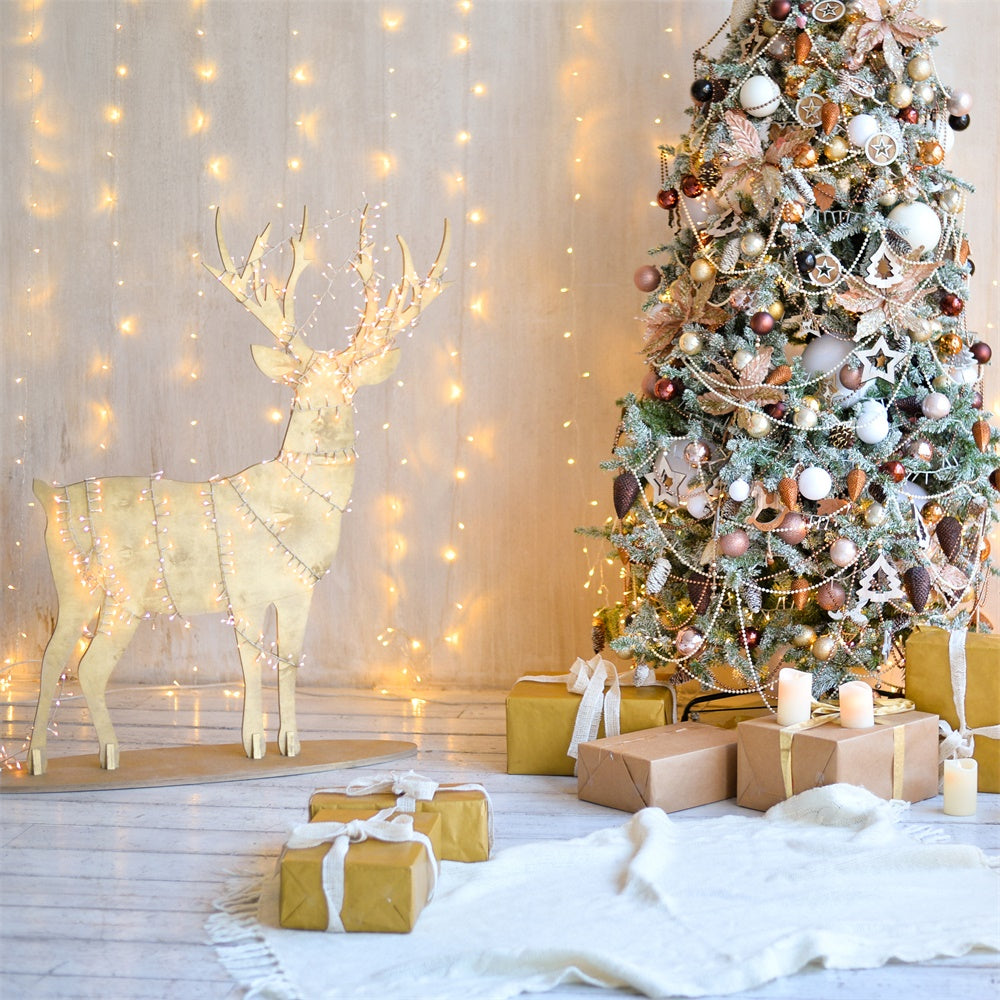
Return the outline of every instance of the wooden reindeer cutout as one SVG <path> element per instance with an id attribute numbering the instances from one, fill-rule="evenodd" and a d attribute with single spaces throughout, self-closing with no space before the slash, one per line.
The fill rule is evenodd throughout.
<path id="1" fill-rule="evenodd" d="M 58 487 L 35 480 L 34 491 L 47 513 L 46 545 L 59 601 L 58 619 L 44 654 L 28 761 L 31 774 L 45 771 L 47 724 L 57 683 L 76 642 L 94 620 L 97 624 L 79 664 L 79 679 L 99 740 L 101 766 L 118 767 L 118 745 L 104 697 L 108 679 L 141 621 L 158 614 L 185 616 L 221 612 L 234 630 L 244 678 L 243 746 L 249 758 L 263 758 L 265 746 L 261 692 L 261 665 L 271 656 L 277 661 L 280 753 L 295 757 L 299 749 L 295 718 L 295 683 L 314 586 L 327 573 L 338 546 L 341 517 L 352 493 L 355 454 L 352 400 L 356 389 L 388 379 L 399 359 L 396 336 L 416 322 L 423 309 L 446 287 L 442 279 L 450 246 L 447 220 L 439 253 L 425 281 L 416 277 L 406 242 L 399 236 L 404 275 L 382 306 L 364 216 L 353 266 L 363 285 L 364 307 L 357 329 L 344 349 L 324 351 L 309 348 L 294 322 L 294 288 L 308 262 L 302 245 L 308 227 L 304 214 L 301 232 L 289 240 L 294 254 L 290 275 L 282 289 L 261 278 L 261 263 L 270 226 L 257 237 L 244 267 L 238 270 L 225 245 L 218 216 L 216 226 L 222 268 L 207 268 L 274 336 L 274 346 L 253 346 L 252 357 L 264 375 L 292 386 L 295 395 L 279 456 L 231 476 L 192 484 L 153 477 L 115 477 Z M 265 615 L 274 606 L 277 632 L 274 649 L 264 651 Z"/>

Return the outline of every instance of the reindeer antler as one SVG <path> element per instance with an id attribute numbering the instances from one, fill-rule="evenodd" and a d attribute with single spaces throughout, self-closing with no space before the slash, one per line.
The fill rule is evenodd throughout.
<path id="1" fill-rule="evenodd" d="M 408 246 L 402 236 L 396 236 L 402 253 L 403 273 L 399 284 L 390 290 L 384 306 L 379 305 L 379 284 L 374 272 L 372 253 L 373 241 L 369 239 L 366 228 L 367 205 L 361 219 L 359 237 L 359 251 L 352 265 L 364 285 L 365 307 L 357 329 L 352 339 L 355 345 L 363 350 L 381 351 L 393 342 L 398 333 L 415 323 L 424 307 L 434 300 L 449 284 L 442 281 L 450 249 L 450 228 L 446 218 L 441 246 L 426 279 L 421 280 L 416 274 Z"/>
<path id="2" fill-rule="evenodd" d="M 206 263 L 204 265 L 274 336 L 282 346 L 286 348 L 300 361 L 307 361 L 313 352 L 296 329 L 294 317 L 294 292 L 297 281 L 310 262 L 305 255 L 303 242 L 307 229 L 307 209 L 303 211 L 302 227 L 298 235 L 289 239 L 294 255 L 291 270 L 283 288 L 277 288 L 272 282 L 261 279 L 261 260 L 266 250 L 270 222 L 256 238 L 242 270 L 238 270 L 223 238 L 221 224 L 221 208 L 216 213 L 216 236 L 223 268 L 215 268 Z"/>

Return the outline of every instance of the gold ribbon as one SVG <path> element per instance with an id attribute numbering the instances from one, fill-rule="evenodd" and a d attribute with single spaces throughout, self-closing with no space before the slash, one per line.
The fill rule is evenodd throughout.
<path id="1" fill-rule="evenodd" d="M 792 775 L 792 746 L 794 735 L 840 719 L 839 707 L 831 702 L 815 702 L 813 706 L 813 716 L 808 720 L 779 729 L 780 762 L 786 800 L 794 794 Z M 903 779 L 905 768 L 905 726 L 894 726 L 893 731 L 892 795 L 895 800 L 902 797 Z M 915 710 L 913 701 L 874 696 L 875 725 L 885 725 L 888 721 L 885 717 Z"/>

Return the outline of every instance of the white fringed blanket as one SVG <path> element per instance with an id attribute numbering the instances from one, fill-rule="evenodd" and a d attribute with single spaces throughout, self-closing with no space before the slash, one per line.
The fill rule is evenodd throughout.
<path id="1" fill-rule="evenodd" d="M 737 992 L 798 971 L 812 962 L 831 968 L 871 968 L 893 959 L 905 962 L 960 955 L 976 948 L 1000 951 L 1000 871 L 978 848 L 923 841 L 897 823 L 906 804 L 884 802 L 862 789 L 839 784 L 801 794 L 758 817 L 730 817 L 677 822 L 658 809 L 644 809 L 624 824 L 577 840 L 535 843 L 507 849 L 485 864 L 443 863 L 437 894 L 410 935 L 325 934 L 277 928 L 277 880 L 271 877 L 230 893 L 208 925 L 221 959 L 236 979 L 258 1000 L 405 997 L 409 1000 L 496 1000 L 573 983 L 629 988 L 650 997 L 690 997 Z"/>

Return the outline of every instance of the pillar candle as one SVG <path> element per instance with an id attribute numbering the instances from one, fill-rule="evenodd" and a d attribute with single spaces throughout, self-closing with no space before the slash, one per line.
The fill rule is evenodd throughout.
<path id="1" fill-rule="evenodd" d="M 944 814 L 956 816 L 970 816 L 976 813 L 977 802 L 978 766 L 976 760 L 972 758 L 944 761 L 943 789 L 944 797 Z"/>
<path id="2" fill-rule="evenodd" d="M 858 729 L 874 727 L 874 700 L 872 687 L 863 681 L 858 680 L 844 683 L 839 687 L 840 724 L 842 728 Z"/>
<path id="3" fill-rule="evenodd" d="M 780 726 L 786 726 L 807 721 L 810 717 L 812 697 L 812 677 L 810 673 L 785 667 L 779 671 L 777 709 L 777 721 Z"/>

